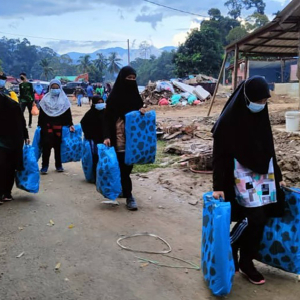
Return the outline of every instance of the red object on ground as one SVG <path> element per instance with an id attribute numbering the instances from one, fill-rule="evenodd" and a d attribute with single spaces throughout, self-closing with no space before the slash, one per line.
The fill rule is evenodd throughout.
<path id="1" fill-rule="evenodd" d="M 159 102 L 158 104 L 161 106 L 164 106 L 169 105 L 169 101 L 165 98 L 162 98 Z"/>

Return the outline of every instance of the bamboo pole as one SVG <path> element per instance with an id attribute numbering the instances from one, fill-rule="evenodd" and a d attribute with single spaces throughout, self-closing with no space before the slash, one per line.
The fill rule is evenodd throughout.
<path id="1" fill-rule="evenodd" d="M 214 92 L 209 109 L 207 116 L 209 117 L 215 100 L 218 89 L 223 73 L 224 69 L 225 69 L 225 65 L 227 60 L 228 54 L 226 51 L 225 54 L 221 69 L 219 75 L 218 79 Z"/>

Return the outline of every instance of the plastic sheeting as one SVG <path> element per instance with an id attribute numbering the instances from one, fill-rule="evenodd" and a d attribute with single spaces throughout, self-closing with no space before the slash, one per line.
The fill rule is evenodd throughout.
<path id="1" fill-rule="evenodd" d="M 32 148 L 33 146 L 34 148 L 35 155 L 37 162 L 41 156 L 42 152 L 41 143 L 41 128 L 38 126 L 35 131 L 33 140 L 32 144 Z"/>
<path id="2" fill-rule="evenodd" d="M 75 132 L 70 132 L 69 127 L 65 126 L 62 129 L 62 134 L 61 153 L 61 157 L 62 163 L 75 162 L 80 161 L 82 156 L 82 150 L 83 146 L 82 141 L 82 129 L 80 124 L 78 124 L 74 126 L 75 128 Z"/>
<path id="3" fill-rule="evenodd" d="M 125 162 L 127 165 L 138 164 L 145 164 L 154 163 L 156 154 L 157 139 L 156 134 L 156 115 L 155 111 L 151 111 L 147 112 L 143 115 L 138 111 L 134 111 L 126 114 L 125 129 L 126 142 L 125 151 Z"/>
<path id="4" fill-rule="evenodd" d="M 230 293 L 232 287 L 235 271 L 235 269 L 230 242 L 230 221 L 231 207 L 229 202 L 222 202 L 219 200 L 215 200 L 212 196 L 212 191 L 203 195 L 204 202 L 203 213 L 202 240 L 201 257 L 202 270 L 205 280 L 213 294 L 217 296 L 224 296 Z"/>
<path id="5" fill-rule="evenodd" d="M 91 183 L 95 183 L 96 181 L 95 176 L 93 170 L 93 156 L 91 147 L 91 143 L 89 140 L 85 140 L 84 138 L 83 145 L 82 163 L 82 166 L 86 181 Z"/>
<path id="6" fill-rule="evenodd" d="M 33 147 L 29 145 L 25 145 L 23 149 L 23 161 L 24 169 L 25 170 L 16 172 L 16 186 L 20 189 L 26 191 L 30 193 L 38 193 L 39 189 L 40 179 L 40 174 L 35 152 L 34 147 Z"/>
<path id="7" fill-rule="evenodd" d="M 99 158 L 97 166 L 96 185 L 98 193 L 99 192 L 106 198 L 112 200 L 116 200 L 120 194 L 122 190 L 121 183 L 120 170 L 118 161 L 116 153 L 114 147 L 108 147 L 103 144 L 98 144 L 97 146 L 98 150 L 98 154 Z"/>

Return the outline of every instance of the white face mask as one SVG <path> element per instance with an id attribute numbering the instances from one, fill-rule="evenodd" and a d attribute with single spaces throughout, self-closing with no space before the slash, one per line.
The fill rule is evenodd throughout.
<path id="1" fill-rule="evenodd" d="M 246 83 L 245 81 L 244 88 L 244 93 L 246 104 L 246 105 L 248 108 L 252 113 L 256 113 L 260 112 L 264 109 L 266 104 L 261 104 L 253 102 L 250 101 L 246 94 L 245 87 L 246 87 Z M 248 103 L 249 101 L 249 105 Z"/>

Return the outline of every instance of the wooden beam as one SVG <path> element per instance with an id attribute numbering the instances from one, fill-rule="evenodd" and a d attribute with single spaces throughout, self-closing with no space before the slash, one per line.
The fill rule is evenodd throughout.
<path id="1" fill-rule="evenodd" d="M 237 86 L 237 81 L 238 65 L 239 52 L 239 48 L 238 44 L 236 44 L 235 49 L 235 53 L 234 68 L 234 82 L 233 89 L 235 90 Z"/>
<path id="2" fill-rule="evenodd" d="M 293 49 L 296 48 L 298 49 L 298 42 L 297 45 L 285 46 L 287 45 L 273 45 L 257 44 L 244 44 L 244 46 L 253 46 L 250 51 L 253 49 L 262 47 L 263 48 L 286 48 L 290 49 L 289 48 Z"/>
<path id="3" fill-rule="evenodd" d="M 245 61 L 244 76 L 245 81 L 248 77 L 248 65 L 249 63 L 248 56 L 245 57 Z"/>
<path id="4" fill-rule="evenodd" d="M 209 110 L 207 116 L 209 117 L 215 100 L 218 89 L 223 73 L 224 69 L 225 69 L 225 65 L 227 60 L 228 54 L 226 51 L 225 53 L 221 69 L 219 75 L 218 79 L 214 92 L 210 105 Z"/>

